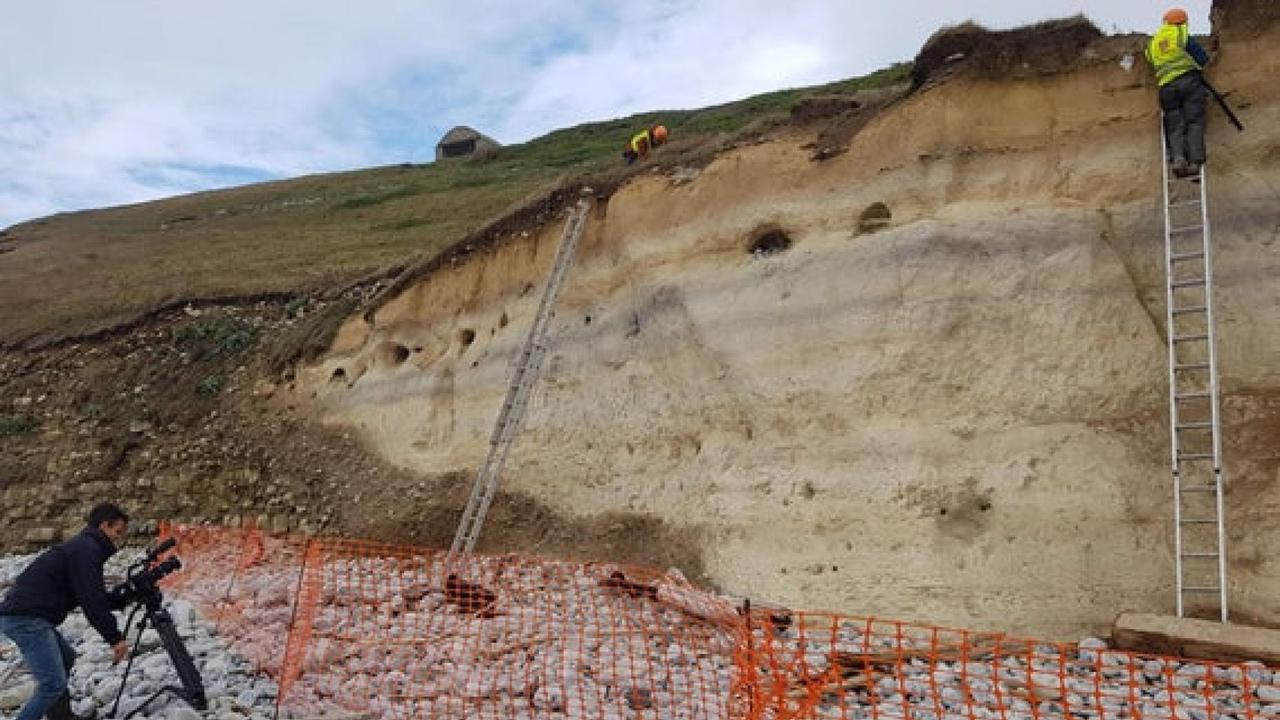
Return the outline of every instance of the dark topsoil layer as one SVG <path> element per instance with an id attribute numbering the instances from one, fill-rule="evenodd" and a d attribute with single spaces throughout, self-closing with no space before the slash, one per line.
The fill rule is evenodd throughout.
<path id="1" fill-rule="evenodd" d="M 992 31 L 972 23 L 942 29 L 929 38 L 914 60 L 912 75 L 913 89 L 921 88 L 951 65 L 963 68 L 965 73 L 988 79 L 994 79 L 1032 74 L 1059 73 L 1071 70 L 1080 64 L 1084 50 L 1103 37 L 1103 33 L 1083 15 L 1005 31 Z"/>
<path id="2" fill-rule="evenodd" d="M 1214 0 L 1211 11 L 1214 35 L 1220 37 L 1224 36 L 1233 40 L 1244 40 L 1261 35 L 1280 21 L 1280 4 L 1274 0 Z"/>

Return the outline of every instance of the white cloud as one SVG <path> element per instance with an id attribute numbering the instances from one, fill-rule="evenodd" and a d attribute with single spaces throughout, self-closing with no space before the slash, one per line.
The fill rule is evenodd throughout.
<path id="1" fill-rule="evenodd" d="M 971 17 L 998 28 L 1084 11 L 1106 29 L 1151 29 L 1162 9 L 1145 2 L 995 0 L 976 6 L 942 2 L 842 3 L 818 0 L 786 4 L 761 0 L 652 0 L 642 3 L 569 0 L 474 0 L 464 6 L 441 0 L 372 0 L 360 4 L 334 0 L 221 0 L 215 3 L 176 3 L 169 0 L 46 0 L 9 7 L 0 30 L 0 188 L 0 227 L 48 212 L 129 202 L 200 189 L 232 181 L 227 168 L 243 168 L 243 177 L 271 177 L 429 158 L 436 137 L 451 125 L 466 122 L 508 141 L 524 140 L 554 128 L 653 109 L 697 107 L 774 89 L 834 80 L 910 58 L 934 28 Z M 1194 0 L 1187 8 L 1204 19 L 1210 0 Z"/>
<path id="2" fill-rule="evenodd" d="M 1014 27 L 1046 19 L 1085 13 L 1106 32 L 1147 31 L 1157 25 L 1163 10 L 1145 2 L 1106 0 L 1050 0 L 1030 4 L 1022 0 L 997 0 L 965 4 L 939 0 L 863 3 L 810 1 L 788 6 L 765 0 L 704 0 L 666 5 L 663 13 L 645 13 L 643 4 L 627 6 L 641 10 L 627 15 L 625 31 L 601 36 L 584 50 L 558 58 L 543 68 L 502 127 L 502 136 L 523 139 L 557 127 L 649 110 L 687 108 L 723 102 L 774 89 L 826 82 L 867 73 L 897 61 L 909 60 L 935 29 L 972 19 L 994 29 Z M 1210 0 L 1195 0 L 1185 5 L 1206 32 Z"/>

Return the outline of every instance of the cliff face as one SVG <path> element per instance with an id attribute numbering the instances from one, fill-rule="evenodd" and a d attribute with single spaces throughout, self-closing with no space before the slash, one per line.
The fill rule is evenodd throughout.
<path id="1" fill-rule="evenodd" d="M 700 539 L 705 572 L 726 591 L 801 606 L 1063 636 L 1101 628 L 1121 609 L 1167 611 L 1173 606 L 1158 122 L 1154 85 L 1133 39 L 1094 42 L 1070 72 L 958 76 L 918 92 L 873 119 L 840 155 L 815 163 L 804 146 L 813 135 L 795 129 L 722 155 L 699 173 L 656 174 L 628 183 L 595 208 L 552 326 L 551 351 L 503 486 L 583 518 L 616 511 L 653 517 Z M 369 315 L 348 320 L 327 356 L 299 373 L 298 393 L 324 422 L 356 429 L 375 452 L 407 470 L 434 475 L 477 468 L 560 233 L 558 223 L 530 229 L 421 278 Z M 1280 416 L 1280 210 L 1280 98 L 1277 24 L 1222 26 L 1214 78 L 1240 109 L 1249 131 L 1239 135 L 1212 109 L 1209 172 L 1224 401 L 1232 610 L 1242 619 L 1280 624 L 1280 566 L 1275 558 Z M 791 241 L 786 250 L 752 252 L 755 240 L 776 229 Z M 889 210 L 888 226 L 873 232 L 862 216 L 874 202 Z"/>

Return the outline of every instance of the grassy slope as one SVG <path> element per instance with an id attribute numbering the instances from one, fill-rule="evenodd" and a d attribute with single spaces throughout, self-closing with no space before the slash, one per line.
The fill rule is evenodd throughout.
<path id="1" fill-rule="evenodd" d="M 98 330 L 133 318 L 161 304 L 177 300 L 278 292 L 301 292 L 352 279 L 440 249 L 519 203 L 563 180 L 620 166 L 621 145 L 633 130 L 660 119 L 682 143 L 709 142 L 786 118 L 792 104 L 807 96 L 846 93 L 901 83 L 909 76 L 910 66 L 900 65 L 864 77 L 811 88 L 774 92 L 702 110 L 659 112 L 556 131 L 522 145 L 509 146 L 487 161 L 463 160 L 416 166 L 399 166 L 299 178 L 173 198 L 138 205 L 60 215 L 14 226 L 0 236 L 0 247 L 16 248 L 0 255 L 0 346 L 33 340 L 49 340 Z"/>

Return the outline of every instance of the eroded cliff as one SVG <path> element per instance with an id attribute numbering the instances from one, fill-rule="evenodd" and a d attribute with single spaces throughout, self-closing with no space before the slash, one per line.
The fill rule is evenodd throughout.
<path id="1" fill-rule="evenodd" d="M 655 519 L 698 542 L 705 573 L 725 591 L 801 606 L 1063 636 L 1103 627 L 1119 609 L 1162 611 L 1172 606 L 1172 574 L 1158 120 L 1153 85 L 1135 38 L 1104 38 L 1083 45 L 1069 71 L 1012 67 L 1000 77 L 957 71 L 889 106 L 856 133 L 845 152 L 815 162 L 810 129 L 788 129 L 720 155 L 703 169 L 644 175 L 598 200 L 551 329 L 551 356 L 504 477 L 504 488 L 580 518 L 620 512 Z M 324 422 L 354 430 L 384 459 L 420 474 L 465 478 L 479 463 L 559 235 L 559 222 L 513 230 L 497 243 L 412 277 L 374 311 L 349 319 L 326 356 L 300 371 L 296 394 Z M 1275 545 L 1280 414 L 1279 214 L 1275 205 L 1280 174 L 1280 59 L 1264 50 L 1280 39 L 1273 9 L 1254 3 L 1220 3 L 1214 78 L 1240 108 L 1250 129 L 1243 135 L 1212 117 L 1209 171 L 1224 399 L 1233 612 L 1241 619 L 1280 623 Z"/>

